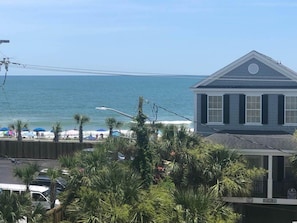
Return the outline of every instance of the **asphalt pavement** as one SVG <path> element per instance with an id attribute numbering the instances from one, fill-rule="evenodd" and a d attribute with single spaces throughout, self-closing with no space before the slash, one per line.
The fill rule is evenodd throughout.
<path id="1" fill-rule="evenodd" d="M 20 158 L 16 159 L 12 158 L 0 158 L 0 183 L 18 184 L 22 184 L 22 181 L 18 178 L 14 176 L 13 170 L 17 167 L 24 167 L 26 164 L 31 163 L 37 163 L 40 167 L 40 169 L 49 168 L 59 167 L 59 163 L 58 160 L 44 159 L 30 159 Z"/>

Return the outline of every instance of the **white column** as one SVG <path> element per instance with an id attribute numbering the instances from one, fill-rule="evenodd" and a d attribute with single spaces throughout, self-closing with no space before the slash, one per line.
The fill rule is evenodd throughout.
<path id="1" fill-rule="evenodd" d="M 273 167 L 273 157 L 272 155 L 268 155 L 268 173 L 267 188 L 267 198 L 272 198 L 273 196 L 273 179 L 272 175 Z"/>

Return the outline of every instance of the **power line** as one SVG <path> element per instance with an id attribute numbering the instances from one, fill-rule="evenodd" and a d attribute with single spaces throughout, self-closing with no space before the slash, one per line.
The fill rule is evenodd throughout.
<path id="1" fill-rule="evenodd" d="M 2 84 L 2 88 L 5 84 L 6 78 L 7 78 L 8 66 L 10 64 L 26 69 L 38 70 L 51 71 L 59 72 L 82 73 L 92 74 L 109 75 L 116 75 L 129 76 L 138 74 L 138 75 L 142 74 L 147 75 L 182 75 L 180 74 L 165 73 L 143 72 L 129 71 L 107 70 L 98 70 L 79 68 L 72 68 L 52 66 L 46 66 L 27 64 L 23 64 L 9 61 L 9 58 L 4 58 L 0 63 L 0 69 L 3 63 L 6 71 L 4 79 Z M 278 78 L 267 79 L 251 78 L 247 78 L 247 76 L 241 76 L 245 78 L 224 78 L 222 77 L 218 80 L 231 81 L 243 80 L 248 81 L 278 81 L 276 82 L 284 81 L 288 82 L 293 80 L 286 80 Z M 157 104 L 153 103 L 152 111 L 154 114 L 154 120 L 157 121 L 159 108 L 165 111 L 187 120 L 193 122 L 192 120 L 186 117 Z M 264 144 L 262 144 L 257 142 L 249 139 L 246 139 L 237 135 L 229 134 L 241 140 L 248 141 L 249 143 L 256 144 L 263 146 L 266 148 L 281 151 L 279 152 L 288 153 L 284 151 Z M 206 126 L 215 132 L 219 132 L 220 130 L 211 127 L 207 125 L 201 124 Z M 218 78 L 212 78 L 211 76 L 206 78 L 215 80 Z M 1 39 L 0 42 L 1 44 Z M 296 79 L 297 81 L 297 76 Z M 224 133 L 227 134 L 229 133 Z"/>
<path id="2" fill-rule="evenodd" d="M 200 77 L 204 79 L 207 78 L 208 80 L 231 81 L 235 81 L 258 82 L 292 82 L 292 80 L 297 82 L 297 76 L 293 79 L 276 77 L 268 78 L 263 79 L 259 77 L 241 76 L 240 78 L 232 77 L 220 77 L 220 78 L 204 75 L 192 74 L 172 73 L 152 72 L 134 71 L 112 70 L 102 70 L 82 68 L 64 67 L 53 66 L 41 65 L 25 64 L 13 62 L 9 63 L 16 68 L 34 70 L 48 71 L 57 72 L 76 73 L 83 74 L 104 75 L 127 76 L 148 75 L 165 76 L 187 76 L 196 77 L 194 76 Z M 200 79 L 198 83 L 202 80 Z"/>
<path id="3" fill-rule="evenodd" d="M 188 74 L 166 73 L 156 72 L 150 72 L 134 71 L 130 71 L 110 70 L 103 70 L 89 69 L 83 68 L 63 67 L 52 66 L 34 65 L 30 64 L 12 63 L 17 68 L 29 69 L 34 70 L 53 71 L 58 72 L 79 73 L 93 74 L 104 75 L 120 75 L 124 76 L 139 75 L 153 75 L 164 76 L 168 75 L 175 76 L 183 76 L 181 75 L 191 76 Z"/>

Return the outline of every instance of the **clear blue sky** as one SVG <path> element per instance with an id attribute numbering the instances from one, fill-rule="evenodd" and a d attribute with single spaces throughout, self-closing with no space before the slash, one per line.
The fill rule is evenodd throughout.
<path id="1" fill-rule="evenodd" d="M 143 72 L 196 75 L 209 75 L 249 52 L 255 50 L 268 56 L 297 71 L 297 62 L 296 58 L 297 50 L 297 0 L 289 0 L 195 0 L 85 0 L 0 0 L 0 14 L 1 24 L 0 39 L 10 39 L 10 44 L 0 44 L 0 58 L 9 56 L 11 61 L 27 64 L 60 67 L 66 67 L 99 70 L 111 70 L 135 72 Z M 47 72 L 11 67 L 8 74 L 43 74 Z"/>

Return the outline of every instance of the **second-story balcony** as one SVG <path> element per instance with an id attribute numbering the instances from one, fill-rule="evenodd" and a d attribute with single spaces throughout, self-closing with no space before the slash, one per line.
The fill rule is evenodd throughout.
<path id="1" fill-rule="evenodd" d="M 282 181 L 273 181 L 273 198 L 296 199 L 297 181 L 291 180 L 284 180 Z M 267 182 L 268 181 L 265 180 L 261 181 L 254 181 L 253 188 L 250 196 L 252 197 L 263 198 L 267 198 Z"/>

